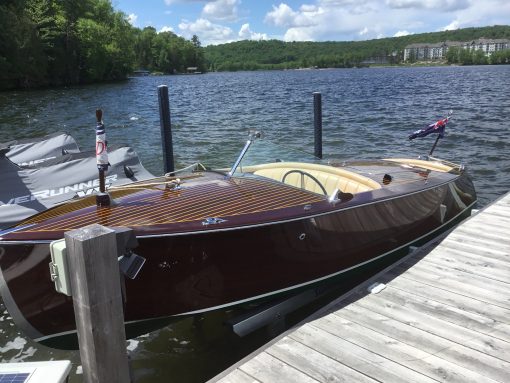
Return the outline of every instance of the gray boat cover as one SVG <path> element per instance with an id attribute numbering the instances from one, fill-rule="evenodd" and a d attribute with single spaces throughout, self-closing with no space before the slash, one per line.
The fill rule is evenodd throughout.
<path id="1" fill-rule="evenodd" d="M 38 138 L 12 141 L 7 143 L 0 144 L 0 148 L 10 148 L 6 155 L 11 161 L 21 166 L 33 166 L 58 157 L 68 153 L 77 153 L 80 151 L 78 146 L 73 137 L 66 133 L 59 132 L 54 134 L 48 135 Z"/>
<path id="2" fill-rule="evenodd" d="M 33 167 L 21 167 L 6 157 L 10 152 L 9 147 L 0 148 L 0 174 L 3 178 L 0 184 L 0 230 L 9 227 L 23 219 L 49 208 L 68 199 L 93 193 L 99 189 L 99 183 L 95 152 L 65 153 L 62 149 L 55 151 L 46 150 L 39 152 L 54 157 L 38 163 L 37 155 L 33 152 L 31 157 L 23 155 L 21 150 L 13 157 L 25 161 L 32 161 Z M 106 174 L 106 186 L 119 185 L 155 177 L 142 166 L 137 155 L 133 149 L 127 146 L 109 148 L 109 161 L 111 165 Z M 36 147 L 46 147 L 46 145 L 36 143 L 32 145 L 26 144 L 31 150 Z"/>

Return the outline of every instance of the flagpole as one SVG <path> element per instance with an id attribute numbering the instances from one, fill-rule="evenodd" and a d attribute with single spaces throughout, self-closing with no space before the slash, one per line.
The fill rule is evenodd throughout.
<path id="1" fill-rule="evenodd" d="M 107 171 L 109 164 L 108 160 L 106 136 L 105 135 L 105 128 L 104 124 L 102 120 L 102 110 L 97 108 L 96 113 L 96 118 L 97 122 L 96 127 L 96 161 L 99 174 L 99 191 L 96 195 L 96 203 L 98 207 L 110 205 L 110 199 L 109 195 L 106 191 L 105 178 L 105 172 Z"/>
<path id="2" fill-rule="evenodd" d="M 429 156 L 433 156 L 432 155 L 437 145 L 439 140 L 441 137 L 441 135 L 438 135 L 436 138 L 436 139 L 429 153 Z"/>

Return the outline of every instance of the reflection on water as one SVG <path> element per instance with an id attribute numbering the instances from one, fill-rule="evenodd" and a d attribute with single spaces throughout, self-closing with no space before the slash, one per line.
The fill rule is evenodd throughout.
<path id="1" fill-rule="evenodd" d="M 176 160 L 180 166 L 199 160 L 209 166 L 229 167 L 237 156 L 250 130 L 262 130 L 266 138 L 282 146 L 313 152 L 313 91 L 321 91 L 323 100 L 324 152 L 326 158 L 335 159 L 396 157 L 425 155 L 433 142 L 433 137 L 408 142 L 407 134 L 443 116 L 448 110 L 453 109 L 453 119 L 435 153 L 439 157 L 468 164 L 473 176 L 482 206 L 510 189 L 510 66 L 486 66 L 480 67 L 396 68 L 345 69 L 338 70 L 214 73 L 198 76 L 140 77 L 121 83 L 25 92 L 20 91 L 0 93 L 0 142 L 43 135 L 57 131 L 68 131 L 85 150 L 95 146 L 95 108 L 103 108 L 109 144 L 127 143 L 135 148 L 147 169 L 156 174 L 162 173 L 157 86 L 163 83 L 169 86 Z M 206 315 L 199 320 L 186 320 L 128 342 L 136 382 L 201 382 L 215 375 L 271 338 L 264 329 L 242 339 L 232 334 L 223 323 L 225 319 L 235 315 L 235 311 L 223 311 Z M 3 361 L 70 359 L 74 362 L 71 382 L 79 382 L 81 370 L 78 353 L 50 349 L 32 342 L 19 333 L 5 309 L 0 306 L 0 354 Z M 292 324 L 325 302 L 320 302 L 302 310 L 290 319 Z"/>

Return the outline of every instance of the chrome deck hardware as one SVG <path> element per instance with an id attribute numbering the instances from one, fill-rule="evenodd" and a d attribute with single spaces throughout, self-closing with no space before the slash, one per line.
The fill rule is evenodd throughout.
<path id="1" fill-rule="evenodd" d="M 221 223 L 226 222 L 226 220 L 219 218 L 213 217 L 209 217 L 202 221 L 202 225 L 205 226 L 213 225 Z"/>

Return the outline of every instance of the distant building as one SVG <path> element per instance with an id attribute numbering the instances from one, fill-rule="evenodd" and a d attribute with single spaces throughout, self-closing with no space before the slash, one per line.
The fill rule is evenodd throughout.
<path id="1" fill-rule="evenodd" d="M 408 61 L 412 59 L 418 61 L 429 61 L 438 60 L 442 59 L 445 55 L 448 48 L 445 42 L 441 43 L 420 43 L 412 44 L 408 46 L 404 49 L 404 61 Z"/>
<path id="2" fill-rule="evenodd" d="M 483 38 L 469 42 L 463 43 L 462 48 L 470 50 L 482 50 L 486 56 L 490 56 L 494 52 L 506 49 L 510 49 L 510 40 L 506 39 L 486 39 Z"/>
<path id="3" fill-rule="evenodd" d="M 417 43 L 406 46 L 404 50 L 404 61 L 416 60 L 417 61 L 430 61 L 445 60 L 447 51 L 451 47 L 457 47 L 470 50 L 482 50 L 486 56 L 490 56 L 494 52 L 505 49 L 510 49 L 510 40 L 506 39 L 488 39 L 483 38 L 467 42 L 447 41 L 439 43 Z"/>

